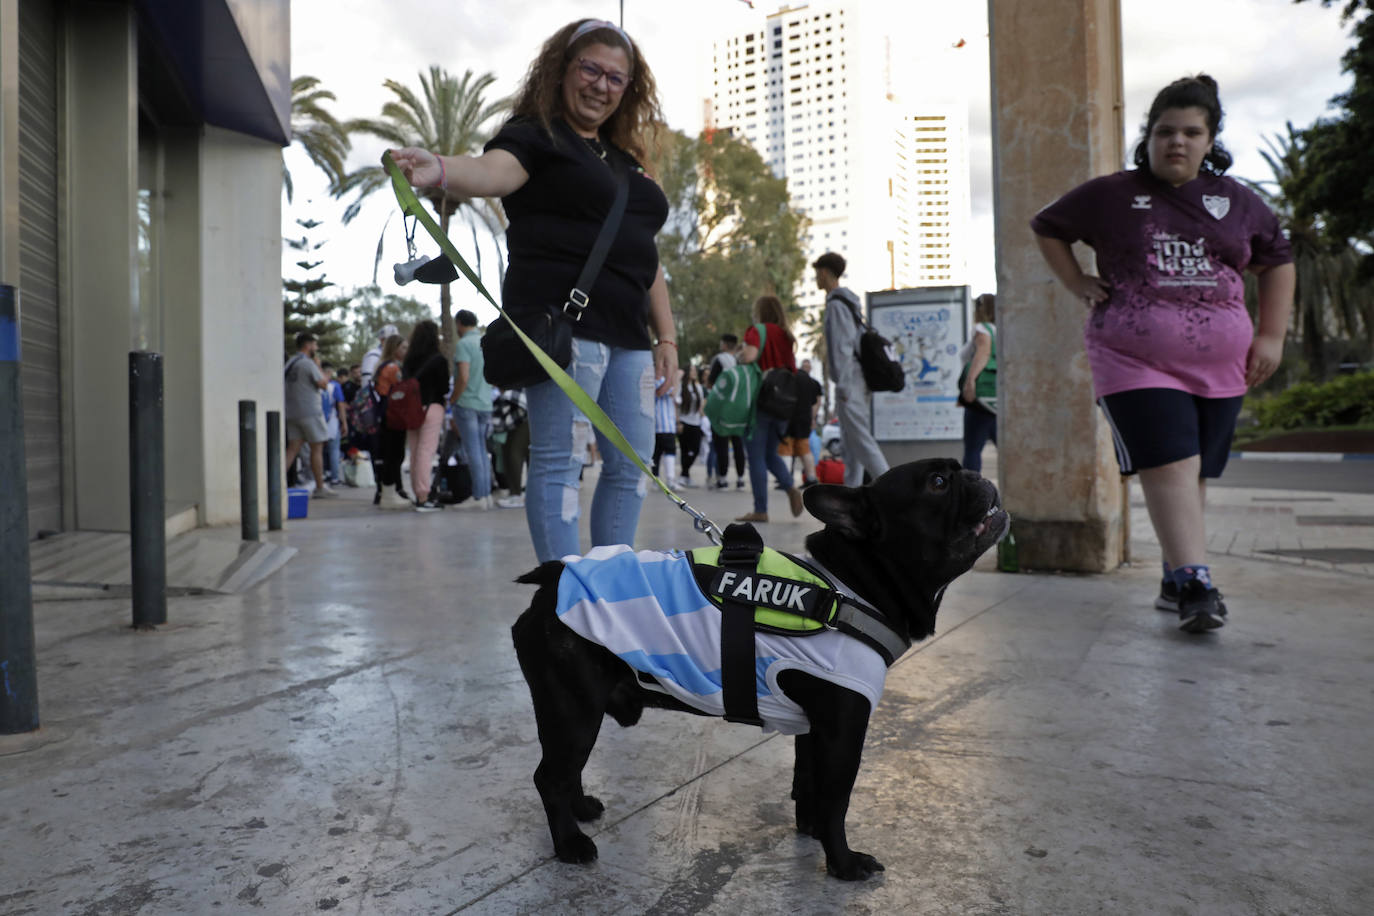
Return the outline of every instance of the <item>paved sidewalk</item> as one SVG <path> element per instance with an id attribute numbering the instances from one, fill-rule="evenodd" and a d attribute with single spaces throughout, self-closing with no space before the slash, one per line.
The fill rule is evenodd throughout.
<path id="1" fill-rule="evenodd" d="M 241 594 L 173 598 L 166 628 L 134 634 L 125 598 L 37 603 L 42 731 L 0 741 L 0 914 L 479 913 L 1363 914 L 1374 899 L 1374 803 L 1370 647 L 1374 642 L 1369 565 L 1277 556 L 1267 550 L 1370 549 L 1370 528 L 1312 517 L 1374 517 L 1370 497 L 1213 489 L 1210 533 L 1233 622 L 1216 634 L 1190 638 L 1151 606 L 1159 566 L 1142 505 L 1133 507 L 1134 565 L 1107 576 L 993 573 L 990 555 L 948 590 L 937 633 L 894 666 L 873 721 L 848 819 L 851 844 L 886 863 L 884 875 L 857 885 L 826 878 L 820 846 L 791 829 L 789 740 L 712 720 L 653 711 L 633 730 L 607 723 L 585 779 L 608 809 L 593 831 L 602 857 L 587 869 L 556 862 L 531 777 L 538 755 L 529 700 L 510 646 L 509 627 L 530 595 L 509 580 L 533 563 L 522 512 L 379 512 L 357 491 L 323 502 L 276 539 L 300 552 L 282 571 Z M 690 518 L 651 493 L 640 529 L 640 546 L 693 546 Z M 814 523 L 788 518 L 783 494 L 772 493 L 769 544 L 795 550 Z M 719 523 L 749 509 L 747 494 L 686 492 Z"/>

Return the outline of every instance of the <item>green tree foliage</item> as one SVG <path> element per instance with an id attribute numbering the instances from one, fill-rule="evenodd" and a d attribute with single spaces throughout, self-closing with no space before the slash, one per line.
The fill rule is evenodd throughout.
<path id="1" fill-rule="evenodd" d="M 490 72 L 476 77 L 470 69 L 459 79 L 438 66 L 431 66 L 427 74 L 419 73 L 420 93 L 393 79 L 383 84 L 396 97 L 383 106 L 380 119 L 351 119 L 345 126 L 350 132 L 369 134 L 386 142 L 392 147 L 420 147 L 441 155 L 452 156 L 478 154 L 490 135 L 488 127 L 493 118 L 509 109 L 509 99 L 488 102 L 485 94 L 496 79 Z M 472 233 L 476 270 L 481 271 L 479 229 L 496 240 L 504 233 L 505 219 L 498 200 L 459 197 L 436 187 L 416 192 L 434 208 L 440 226 L 447 235 L 453 214 L 465 215 Z M 345 223 L 357 216 L 363 200 L 379 190 L 390 196 L 390 178 L 380 165 L 368 165 L 348 174 L 341 181 L 335 196 L 356 193 L 344 216 Z M 450 284 L 441 286 L 441 333 L 449 353 L 455 339 Z M 505 276 L 498 243 L 498 274 Z"/>
<path id="2" fill-rule="evenodd" d="M 801 313 L 793 295 L 805 267 L 803 240 L 808 223 L 805 216 L 792 207 L 785 180 L 774 177 L 752 145 L 723 131 L 708 131 L 694 139 L 676 131 L 666 134 L 657 172 L 670 206 L 669 218 L 657 240 L 678 327 L 680 352 L 683 363 L 695 357 L 708 359 L 716 351 L 721 333 L 742 333 L 749 323 L 752 300 L 765 293 L 776 294 L 793 314 Z"/>
<path id="3" fill-rule="evenodd" d="M 1343 0 L 1342 21 L 1356 20 L 1352 32 L 1355 43 L 1342 58 L 1342 69 L 1353 78 L 1351 88 L 1330 101 L 1340 111 L 1335 117 L 1319 120 L 1302 134 L 1307 147 L 1307 167 L 1294 190 L 1297 212 L 1320 220 L 1328 238 L 1346 241 L 1374 234 L 1374 14 L 1374 0 Z M 1366 252 L 1363 268 L 1366 277 L 1374 276 L 1374 256 Z M 1323 6 L 1332 6 L 1335 0 L 1321 0 Z"/>
<path id="4" fill-rule="evenodd" d="M 1248 183 L 1276 213 L 1291 243 L 1296 273 L 1296 287 L 1292 325 L 1309 378 L 1325 379 L 1334 367 L 1331 360 L 1367 360 L 1374 344 L 1374 291 L 1360 281 L 1361 243 L 1329 236 L 1318 217 L 1295 203 L 1308 183 L 1310 171 L 1315 167 L 1303 133 L 1288 123 L 1286 135 L 1278 135 L 1267 141 L 1268 149 L 1260 152 L 1272 172 L 1272 180 Z M 1250 302 L 1254 306 L 1253 284 L 1249 284 Z"/>
<path id="5" fill-rule="evenodd" d="M 292 99 L 291 118 L 292 142 L 300 145 L 312 161 L 327 176 L 331 193 L 337 190 L 345 174 L 345 160 L 351 147 L 347 129 L 325 107 L 325 101 L 335 101 L 334 93 L 320 88 L 320 79 L 310 76 L 297 76 L 292 81 Z M 283 183 L 288 203 L 292 201 L 294 185 L 290 172 L 283 163 Z"/>
<path id="6" fill-rule="evenodd" d="M 342 354 L 344 322 L 332 317 L 347 306 L 347 300 L 324 298 L 320 294 L 334 285 L 321 269 L 323 263 L 318 254 L 325 242 L 313 238 L 311 233 L 323 223 L 315 220 L 296 219 L 304 234 L 298 239 L 283 239 L 288 248 L 299 253 L 299 259 L 295 263 L 298 272 L 292 277 L 283 277 L 284 345 L 287 355 L 296 351 L 294 338 L 300 331 L 309 331 L 317 337 L 322 359 L 338 362 Z"/>
<path id="7" fill-rule="evenodd" d="M 387 324 L 394 324 L 402 336 L 408 336 L 419 321 L 436 319 L 432 307 L 413 298 L 391 294 L 383 295 L 377 285 L 355 289 L 349 299 L 346 344 L 341 363 L 347 365 L 360 363 L 364 354 L 375 345 L 377 330 Z"/>

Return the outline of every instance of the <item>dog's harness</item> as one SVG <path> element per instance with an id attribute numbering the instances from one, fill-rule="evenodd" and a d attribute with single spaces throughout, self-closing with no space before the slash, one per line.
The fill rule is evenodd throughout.
<path id="1" fill-rule="evenodd" d="M 695 580 L 706 597 L 722 611 L 721 648 L 721 682 L 726 721 L 763 725 L 756 696 L 755 631 L 798 637 L 833 630 L 849 635 L 877 652 L 889 668 L 911 646 L 911 640 L 893 628 L 884 616 L 814 560 L 803 560 L 765 546 L 752 524 L 732 524 L 725 529 L 721 546 L 687 551 Z"/>

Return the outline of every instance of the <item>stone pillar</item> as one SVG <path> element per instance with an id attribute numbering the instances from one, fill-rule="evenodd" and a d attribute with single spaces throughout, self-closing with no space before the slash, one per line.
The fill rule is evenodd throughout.
<path id="1" fill-rule="evenodd" d="M 1104 572 L 1125 561 L 1128 536 L 1126 492 L 1116 464 L 1108 426 L 1095 405 L 1082 336 L 1085 308 L 1060 286 L 1040 256 L 1028 222 L 1039 209 L 1079 183 L 1122 168 L 1124 132 L 1119 0 L 989 0 L 998 299 L 999 479 L 1024 568 Z M 1088 270 L 1093 253 L 1081 245 L 1074 250 Z"/>

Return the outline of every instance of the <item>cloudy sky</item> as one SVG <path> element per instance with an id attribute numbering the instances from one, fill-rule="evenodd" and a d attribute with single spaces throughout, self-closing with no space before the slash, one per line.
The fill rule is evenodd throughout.
<path id="1" fill-rule="evenodd" d="M 1258 151 L 1289 121 L 1302 128 L 1326 112 L 1328 99 L 1349 86 L 1338 61 L 1351 42 L 1336 9 L 1325 9 L 1315 0 L 1296 5 L 1289 0 L 1121 0 L 1128 150 L 1134 143 L 1153 93 L 1180 75 L 1205 71 L 1217 78 L 1227 114 L 1221 137 L 1237 160 L 1230 174 L 1255 179 L 1270 177 Z M 495 97 L 513 92 L 542 41 L 565 22 L 588 16 L 619 19 L 621 0 L 524 0 L 518 3 L 412 0 L 292 0 L 292 73 L 317 76 L 339 98 L 332 109 L 340 118 L 376 116 L 390 96 L 381 83 L 390 78 L 418 87 L 418 73 L 435 63 L 453 72 L 493 72 Z M 986 4 L 974 0 L 859 0 L 865 14 L 874 12 L 890 23 L 893 39 L 908 46 L 913 61 L 950 61 L 964 79 L 942 80 L 943 92 L 962 90 L 970 110 L 973 229 L 970 261 L 975 292 L 994 289 Z M 778 7 L 775 0 L 755 0 L 755 11 L 739 0 L 623 0 L 625 24 L 655 71 L 669 125 L 693 134 L 700 129 L 711 38 L 758 21 Z M 392 202 L 377 197 L 348 227 L 337 222 L 343 204 L 329 200 L 310 162 L 294 147 L 285 154 L 296 182 L 295 202 L 284 210 L 284 232 L 298 236 L 295 218 L 311 217 L 328 221 L 320 233 L 329 278 L 345 290 L 371 282 L 374 253 Z M 401 291 L 390 281 L 390 262 L 404 259 L 404 238 L 394 223 L 387 233 L 380 283 L 384 292 Z M 376 161 L 382 145 L 359 137 L 349 166 Z M 495 314 L 474 294 L 455 288 L 455 299 L 487 320 Z M 412 285 L 404 290 L 418 296 L 438 298 L 436 288 Z M 957 53 L 947 50 L 961 38 L 966 44 Z"/>

